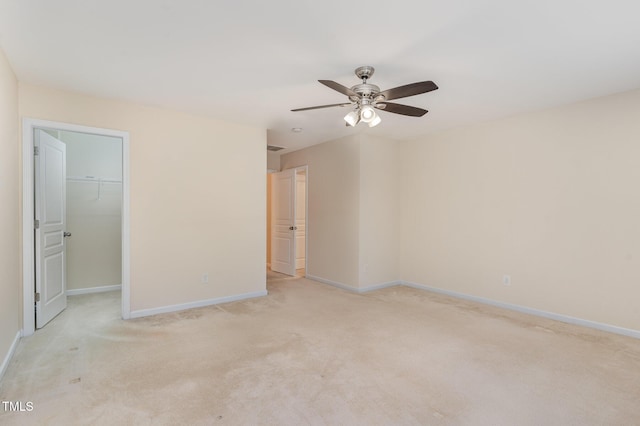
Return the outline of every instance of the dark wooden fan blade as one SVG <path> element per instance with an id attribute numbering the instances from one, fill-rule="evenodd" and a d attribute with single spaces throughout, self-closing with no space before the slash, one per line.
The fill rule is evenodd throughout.
<path id="1" fill-rule="evenodd" d="M 335 90 L 345 95 L 350 96 L 358 96 L 356 93 L 349 88 L 338 83 L 330 80 L 318 80 L 318 81 L 326 86 Z"/>
<path id="2" fill-rule="evenodd" d="M 294 109 L 290 110 L 293 112 L 311 110 L 325 108 L 340 106 L 341 107 L 353 105 L 350 103 L 340 103 L 338 104 L 334 104 L 318 106 L 302 108 Z"/>
<path id="3" fill-rule="evenodd" d="M 430 81 L 424 81 L 410 84 L 386 90 L 380 93 L 382 95 L 385 97 L 385 100 L 390 100 L 402 98 L 416 95 L 424 93 L 438 89 L 438 86 L 434 82 Z"/>
<path id="4" fill-rule="evenodd" d="M 428 111 L 423 109 L 411 106 L 406 105 L 387 102 L 382 102 L 375 107 L 380 110 L 403 115 L 409 116 L 420 117 L 426 114 Z"/>

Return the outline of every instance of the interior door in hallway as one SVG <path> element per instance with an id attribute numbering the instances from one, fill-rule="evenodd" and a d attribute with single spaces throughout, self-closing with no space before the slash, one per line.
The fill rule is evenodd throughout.
<path id="1" fill-rule="evenodd" d="M 64 238 L 66 219 L 66 144 L 37 128 L 35 136 L 35 146 L 38 152 L 35 156 L 35 213 L 36 227 L 35 231 L 36 317 L 36 328 L 41 328 L 66 308 L 67 303 L 66 294 L 66 260 Z"/>
<path id="2" fill-rule="evenodd" d="M 305 269 L 306 263 L 306 171 L 296 169 L 296 197 L 295 222 L 296 244 L 296 270 Z"/>
<path id="3" fill-rule="evenodd" d="M 296 271 L 296 239 L 295 206 L 296 198 L 295 173 L 295 169 L 292 169 L 272 174 L 272 222 L 271 245 L 271 270 L 293 276 L 294 276 Z"/>

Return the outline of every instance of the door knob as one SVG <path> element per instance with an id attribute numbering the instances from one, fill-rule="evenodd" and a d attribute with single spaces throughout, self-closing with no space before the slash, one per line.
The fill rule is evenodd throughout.
<path id="1" fill-rule="evenodd" d="M 72 233 L 71 235 L 71 232 L 64 231 L 63 233 L 63 237 L 71 237 Z"/>
<path id="2" fill-rule="evenodd" d="M 294 228 L 295 227 L 291 226 L 290 225 L 289 230 L 294 230 Z"/>

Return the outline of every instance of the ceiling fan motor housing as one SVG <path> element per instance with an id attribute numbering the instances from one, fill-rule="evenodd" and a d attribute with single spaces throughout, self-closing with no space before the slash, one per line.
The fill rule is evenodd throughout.
<path id="1" fill-rule="evenodd" d="M 374 98 L 380 92 L 380 88 L 376 85 L 363 83 L 364 84 L 359 84 L 352 87 L 351 90 L 358 94 L 362 98 Z"/>
<path id="2" fill-rule="evenodd" d="M 356 76 L 362 80 L 362 83 L 351 87 L 352 91 L 358 94 L 358 98 L 352 96 L 350 99 L 355 102 L 361 101 L 362 104 L 368 104 L 377 101 L 376 97 L 380 92 L 380 88 L 377 86 L 372 84 L 368 84 L 367 81 L 374 73 L 375 69 L 371 66 L 360 66 L 355 71 Z"/>
<path id="3" fill-rule="evenodd" d="M 366 80 L 370 78 L 374 74 L 375 70 L 374 67 L 370 66 L 362 66 L 357 68 L 356 67 L 355 73 L 358 78 L 362 80 Z"/>

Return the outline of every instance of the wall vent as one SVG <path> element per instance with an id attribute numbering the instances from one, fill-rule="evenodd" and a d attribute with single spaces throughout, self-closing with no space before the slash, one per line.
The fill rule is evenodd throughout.
<path id="1" fill-rule="evenodd" d="M 267 150 L 270 151 L 276 152 L 282 150 L 287 148 L 279 146 L 271 145 L 267 145 Z"/>

